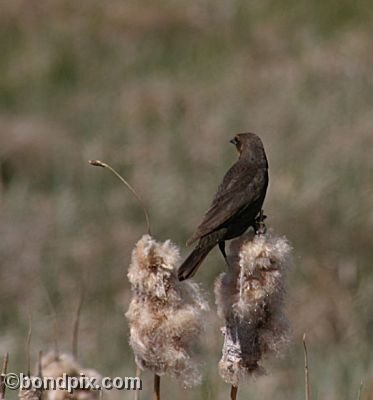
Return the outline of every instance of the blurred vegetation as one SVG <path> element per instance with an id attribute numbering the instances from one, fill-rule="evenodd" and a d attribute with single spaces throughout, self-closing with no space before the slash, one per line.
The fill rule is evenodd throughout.
<path id="1" fill-rule="evenodd" d="M 158 240 L 172 238 L 187 253 L 184 244 L 201 218 L 224 172 L 237 157 L 227 141 L 238 131 L 255 131 L 263 138 L 269 159 L 271 181 L 265 207 L 269 225 L 289 238 L 295 249 L 295 265 L 289 277 L 288 306 L 294 340 L 283 360 L 267 362 L 268 375 L 240 388 L 240 398 L 262 399 L 298 399 L 303 397 L 303 359 L 301 338 L 304 331 L 308 336 L 313 399 L 336 400 L 356 398 L 360 381 L 365 381 L 362 400 L 373 399 L 373 249 L 371 242 L 373 235 L 373 84 L 372 3 L 365 0 L 263 1 L 224 0 L 185 1 L 12 0 L 0 2 L 0 263 L 0 352 L 10 351 L 10 370 L 26 369 L 25 349 L 29 314 L 33 321 L 33 351 L 53 346 L 53 313 L 48 303 L 48 295 L 57 313 L 60 347 L 70 350 L 74 311 L 78 304 L 81 275 L 86 280 L 87 296 L 82 315 L 80 349 L 82 361 L 105 375 L 133 375 L 134 363 L 127 342 L 128 328 L 123 317 L 129 297 L 126 274 L 132 247 L 145 230 L 143 214 L 131 195 L 108 172 L 91 168 L 86 161 L 94 157 L 111 163 L 134 185 L 149 206 L 153 230 Z M 181 393 L 178 384 L 167 380 L 167 398 L 192 399 L 226 399 L 229 390 L 218 377 L 217 366 L 222 342 L 212 296 L 213 281 L 225 265 L 217 251 L 212 253 L 196 278 L 209 294 L 212 310 L 200 356 L 206 366 L 203 387 Z M 112 393 L 113 398 L 132 398 L 130 393 Z M 144 375 L 145 397 L 152 377 Z"/>

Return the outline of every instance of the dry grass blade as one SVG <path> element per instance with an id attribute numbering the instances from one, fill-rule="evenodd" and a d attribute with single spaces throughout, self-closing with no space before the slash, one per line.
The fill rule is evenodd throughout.
<path id="1" fill-rule="evenodd" d="M 5 394 L 6 388 L 4 376 L 7 372 L 9 358 L 9 354 L 7 352 L 4 357 L 3 364 L 1 372 L 0 381 L 0 398 L 1 400 L 5 398 Z"/>
<path id="2" fill-rule="evenodd" d="M 81 293 L 77 309 L 73 326 L 72 350 L 72 353 L 75 359 L 79 358 L 78 357 L 78 336 L 79 332 L 80 318 L 82 307 L 84 302 L 85 294 L 85 288 L 83 280 L 81 283 Z"/>
<path id="3" fill-rule="evenodd" d="M 363 381 L 361 381 L 360 384 L 358 393 L 357 398 L 357 400 L 361 400 L 362 391 L 363 385 Z"/>
<path id="4" fill-rule="evenodd" d="M 29 318 L 29 329 L 27 339 L 27 374 L 30 378 L 31 374 L 31 346 L 32 330 L 32 326 L 31 315 Z"/>
<path id="5" fill-rule="evenodd" d="M 151 234 L 150 225 L 150 221 L 148 213 L 144 203 L 140 196 L 139 196 L 135 190 L 118 172 L 113 168 L 109 165 L 105 163 L 98 160 L 89 160 L 89 164 L 93 166 L 98 166 L 110 170 L 114 175 L 118 177 L 123 184 L 129 189 L 138 201 L 142 208 L 144 213 L 147 225 L 147 232 L 150 236 Z"/>
<path id="6" fill-rule="evenodd" d="M 38 356 L 38 369 L 37 373 L 38 377 L 42 378 L 42 358 L 43 354 L 41 350 L 40 349 Z M 38 399 L 41 400 L 42 400 L 43 396 L 43 389 L 42 387 L 38 393 Z"/>
<path id="7" fill-rule="evenodd" d="M 154 400 L 159 400 L 161 399 L 160 394 L 160 376 L 156 374 L 154 374 Z"/>
<path id="8" fill-rule="evenodd" d="M 42 361 L 43 353 L 40 349 L 38 356 L 38 363 L 37 367 L 38 367 L 37 373 L 39 377 L 42 377 Z"/>
<path id="9" fill-rule="evenodd" d="M 43 283 L 41 280 L 41 284 L 44 290 L 47 302 L 51 313 L 53 317 L 54 333 L 53 338 L 54 342 L 55 352 L 57 356 L 60 354 L 59 348 L 58 331 L 58 327 L 57 314 L 54 306 L 51 299 L 49 292 L 47 288 Z"/>
<path id="10" fill-rule="evenodd" d="M 304 357 L 305 366 L 304 366 L 305 386 L 305 399 L 308 400 L 310 399 L 309 377 L 308 355 L 308 354 L 306 342 L 306 334 L 304 333 L 303 337 Z"/>

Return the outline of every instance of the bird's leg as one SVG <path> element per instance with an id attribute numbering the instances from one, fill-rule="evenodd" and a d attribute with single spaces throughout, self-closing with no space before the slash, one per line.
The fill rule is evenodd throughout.
<path id="1" fill-rule="evenodd" d="M 228 260 L 225 249 L 225 241 L 219 241 L 218 244 L 220 250 L 224 258 L 227 265 L 228 267 L 229 265 Z"/>
<path id="2" fill-rule="evenodd" d="M 266 232 L 266 226 L 264 222 L 267 217 L 264 213 L 263 209 L 262 208 L 256 219 L 255 220 L 255 224 L 254 226 L 256 234 L 265 234 Z"/>

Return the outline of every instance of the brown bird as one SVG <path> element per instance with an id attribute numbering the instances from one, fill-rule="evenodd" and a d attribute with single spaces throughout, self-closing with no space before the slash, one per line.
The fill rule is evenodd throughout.
<path id="1" fill-rule="evenodd" d="M 199 240 L 196 247 L 179 268 L 178 275 L 180 282 L 193 276 L 204 259 L 213 248 L 218 245 L 226 261 L 225 241 L 240 236 L 251 226 L 255 228 L 256 218 L 261 211 L 268 184 L 268 164 L 262 141 L 255 133 L 239 133 L 230 142 L 234 144 L 239 154 L 238 160 L 227 172 L 215 195 L 211 205 L 194 235 L 188 240 L 187 245 Z"/>

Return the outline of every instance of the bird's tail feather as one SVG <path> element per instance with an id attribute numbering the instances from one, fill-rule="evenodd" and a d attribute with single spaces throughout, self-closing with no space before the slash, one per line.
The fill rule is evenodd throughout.
<path id="1" fill-rule="evenodd" d="M 203 261 L 207 255 L 216 244 L 217 243 L 212 243 L 206 246 L 197 245 L 197 246 L 186 259 L 183 263 L 178 270 L 178 275 L 179 281 L 182 281 L 191 278 L 196 272 Z"/>

